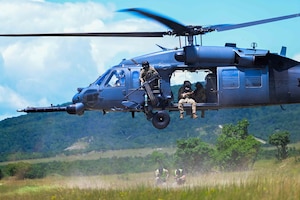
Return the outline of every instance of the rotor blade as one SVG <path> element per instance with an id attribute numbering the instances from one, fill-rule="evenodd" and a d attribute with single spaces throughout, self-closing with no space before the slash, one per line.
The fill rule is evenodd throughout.
<path id="1" fill-rule="evenodd" d="M 255 21 L 249 22 L 238 24 L 217 25 L 209 27 L 207 28 L 210 28 L 214 29 L 218 31 L 225 31 L 240 28 L 251 26 L 267 23 L 283 20 L 291 18 L 300 17 L 300 13 L 295 14 L 289 15 L 278 17 L 266 19 Z"/>
<path id="2" fill-rule="evenodd" d="M 180 24 L 180 23 L 175 21 L 171 19 L 158 14 L 148 10 L 139 8 L 131 8 L 127 9 L 123 9 L 118 11 L 121 12 L 133 12 L 141 15 L 155 20 L 163 24 L 173 30 L 177 33 L 182 34 L 183 32 L 187 32 L 190 30 L 184 25 Z"/>
<path id="3" fill-rule="evenodd" d="M 34 33 L 14 34 L 0 34 L 0 37 L 163 37 L 164 35 L 168 35 L 171 33 L 167 32 L 120 32 L 116 33 L 112 32 L 92 32 L 90 33 Z"/>

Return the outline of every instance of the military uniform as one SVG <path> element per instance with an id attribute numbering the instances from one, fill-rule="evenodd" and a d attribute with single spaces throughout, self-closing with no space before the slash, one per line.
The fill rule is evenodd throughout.
<path id="1" fill-rule="evenodd" d="M 159 75 L 155 68 L 149 65 L 150 64 L 146 61 L 145 60 L 142 64 L 142 68 L 141 70 L 139 80 L 140 78 L 141 84 L 142 84 L 147 81 L 152 81 L 149 84 L 152 89 L 158 86 L 158 79 Z M 154 77 L 158 77 L 156 79 L 152 80 L 150 80 L 154 78 Z"/>
<path id="2" fill-rule="evenodd" d="M 184 184 L 186 180 L 186 176 L 184 170 L 182 169 L 176 169 L 175 172 L 175 178 L 178 185 L 180 185 Z"/>
<path id="3" fill-rule="evenodd" d="M 169 176 L 169 171 L 167 169 L 163 168 L 160 168 L 155 171 L 156 180 L 156 184 L 158 185 L 166 182 Z"/>
<path id="4" fill-rule="evenodd" d="M 205 90 L 201 83 L 199 82 L 197 82 L 195 86 L 196 86 L 196 89 L 194 91 L 194 98 L 197 103 L 202 103 L 206 102 L 206 95 Z"/>
<path id="5" fill-rule="evenodd" d="M 142 69 L 140 73 L 140 78 L 139 76 L 141 83 L 145 83 L 143 82 L 151 80 L 151 78 L 158 75 L 158 73 L 154 67 L 150 66 L 148 61 L 144 61 L 142 64 Z"/>

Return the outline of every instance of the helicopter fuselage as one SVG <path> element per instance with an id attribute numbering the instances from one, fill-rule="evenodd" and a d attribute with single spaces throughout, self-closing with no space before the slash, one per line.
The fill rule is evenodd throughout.
<path id="1" fill-rule="evenodd" d="M 279 66 L 281 56 L 276 57 L 276 59 L 270 60 L 270 54 L 267 50 L 247 49 L 241 49 L 234 47 L 196 47 L 188 49 L 180 49 L 164 51 L 159 52 L 142 56 L 128 60 L 123 60 L 120 64 L 115 66 L 110 69 L 87 88 L 80 89 L 73 99 L 74 104 L 84 104 L 85 110 L 122 111 L 144 111 L 145 101 L 146 92 L 139 82 L 139 74 L 142 66 L 136 64 L 146 60 L 160 73 L 159 86 L 152 92 L 159 102 L 155 105 L 151 105 L 151 109 L 156 110 L 177 110 L 177 101 L 174 97 L 170 82 L 172 74 L 177 70 L 184 70 L 194 72 L 198 70 L 210 70 L 205 79 L 205 85 L 207 98 L 207 102 L 197 104 L 197 108 L 201 110 L 218 109 L 225 107 L 237 107 L 280 104 L 296 103 L 300 103 L 300 65 L 291 66 L 297 62 L 293 61 L 290 67 L 285 65 Z M 123 73 L 123 83 L 118 85 L 115 83 L 119 80 L 118 73 Z M 79 109 L 77 115 L 83 112 Z M 195 51 L 192 56 L 190 51 Z"/>
<path id="2" fill-rule="evenodd" d="M 144 112 L 148 119 L 152 119 L 152 123 L 156 128 L 161 129 L 167 127 L 170 120 L 168 111 L 178 111 L 178 100 L 174 94 L 178 91 L 172 91 L 171 82 L 172 75 L 178 71 L 187 71 L 192 73 L 196 73 L 200 70 L 208 72 L 203 82 L 206 93 L 206 102 L 197 103 L 197 111 L 214 110 L 224 108 L 275 105 L 282 104 L 300 103 L 300 65 L 297 61 L 287 58 L 283 55 L 272 54 L 268 50 L 248 49 L 237 48 L 234 44 L 227 44 L 223 47 L 195 46 L 187 46 L 182 49 L 167 50 L 145 55 L 128 60 L 124 60 L 119 64 L 109 69 L 94 82 L 85 88 L 78 88 L 78 93 L 74 95 L 72 100 L 73 104 L 65 107 L 50 107 L 40 108 L 30 107 L 21 111 L 27 112 L 66 111 L 70 114 L 75 114 L 82 115 L 84 111 L 93 110 L 102 110 L 104 113 L 113 111 L 128 112 Z M 142 86 L 139 79 L 141 68 L 140 63 L 146 60 L 159 72 L 159 77 L 155 88 L 150 88 L 148 84 Z M 184 104 L 185 111 L 189 114 L 191 105 Z M 201 81 L 201 76 L 195 80 L 190 81 L 197 82 Z M 181 80 L 182 83 L 186 80 Z"/>

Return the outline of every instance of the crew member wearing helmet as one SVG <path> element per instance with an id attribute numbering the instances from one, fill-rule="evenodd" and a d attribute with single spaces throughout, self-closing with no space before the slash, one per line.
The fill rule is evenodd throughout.
<path id="1" fill-rule="evenodd" d="M 192 105 L 192 118 L 195 119 L 199 117 L 196 114 L 196 102 L 193 98 L 193 90 L 192 90 L 190 81 L 184 81 L 184 85 L 179 89 L 178 94 L 179 101 L 178 104 L 178 108 L 180 112 L 180 119 L 183 119 L 184 117 L 184 110 L 183 105 L 184 103 L 188 103 Z"/>
<path id="2" fill-rule="evenodd" d="M 116 75 L 117 81 L 115 82 L 115 86 L 125 86 L 125 74 L 124 70 L 119 70 L 115 72 L 115 77 Z"/>
<path id="3" fill-rule="evenodd" d="M 142 64 L 142 69 L 140 73 L 140 78 L 139 78 L 141 82 L 142 85 L 145 82 L 150 80 L 154 77 L 159 75 L 157 71 L 156 71 L 154 67 L 150 66 L 148 61 L 144 61 Z"/>

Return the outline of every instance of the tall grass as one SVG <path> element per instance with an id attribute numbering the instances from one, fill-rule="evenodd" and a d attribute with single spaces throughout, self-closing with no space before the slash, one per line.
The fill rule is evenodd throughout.
<path id="1" fill-rule="evenodd" d="M 253 170 L 240 172 L 220 172 L 205 174 L 189 174 L 186 184 L 182 186 L 175 185 L 172 176 L 165 185 L 159 186 L 154 186 L 154 180 L 153 173 L 130 174 L 103 176 L 81 177 L 69 177 L 53 176 L 37 180 L 24 180 L 18 181 L 10 179 L 0 181 L 0 199 L 47 199 L 51 200 L 62 199 L 117 199 L 124 200 L 141 199 L 166 200 L 170 199 L 174 200 L 181 199 L 220 199 L 224 200 L 241 199 L 245 200 L 250 199 L 283 200 L 296 199 L 300 199 L 300 164 L 294 162 L 292 159 L 279 163 L 272 161 L 261 161 L 256 164 Z"/>

